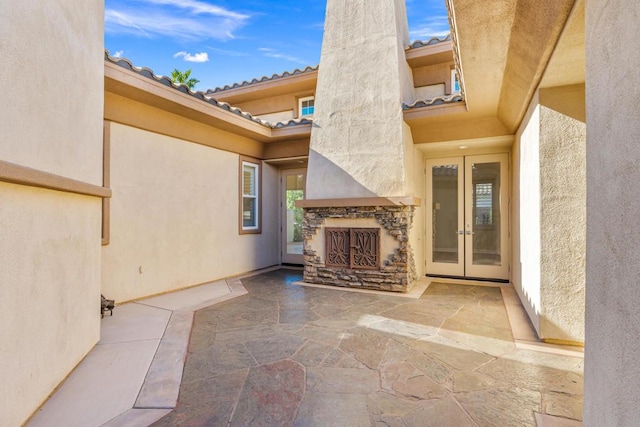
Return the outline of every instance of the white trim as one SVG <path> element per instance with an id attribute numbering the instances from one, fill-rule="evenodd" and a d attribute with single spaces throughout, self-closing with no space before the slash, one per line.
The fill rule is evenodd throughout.
<path id="1" fill-rule="evenodd" d="M 260 228 L 259 219 L 259 166 L 258 164 L 245 161 L 242 161 L 242 167 L 243 171 L 242 176 L 242 195 L 243 203 L 245 199 L 252 199 L 256 201 L 254 205 L 255 209 L 254 217 L 255 221 L 255 225 L 249 226 L 244 226 L 244 217 L 241 219 L 242 223 L 242 230 L 257 230 Z M 245 165 L 253 170 L 254 185 L 253 188 L 254 194 L 245 194 L 244 190 L 245 186 L 244 177 L 244 171 Z"/>
<path id="2" fill-rule="evenodd" d="M 287 216 L 286 193 L 287 189 L 286 176 L 303 174 L 303 195 L 306 190 L 306 178 L 307 168 L 297 168 L 295 169 L 282 169 L 280 173 L 280 222 L 280 238 L 281 260 L 282 263 L 295 264 L 304 264 L 303 254 L 294 254 L 288 253 L 287 224 Z M 304 242 L 302 242 L 303 246 L 304 248 Z"/>
<path id="3" fill-rule="evenodd" d="M 461 93 L 459 79 L 458 77 L 458 87 L 456 91 L 456 80 L 457 72 L 455 68 L 454 67 L 451 71 L 451 94 Z"/>
<path id="4" fill-rule="evenodd" d="M 308 101 L 315 101 L 315 97 L 316 96 L 306 96 L 308 97 L 303 97 L 298 99 L 298 113 L 299 117 L 309 117 L 313 115 L 313 113 L 309 114 L 302 114 L 303 107 L 302 106 L 303 102 Z M 315 102 L 314 103 L 314 110 L 315 108 Z"/>

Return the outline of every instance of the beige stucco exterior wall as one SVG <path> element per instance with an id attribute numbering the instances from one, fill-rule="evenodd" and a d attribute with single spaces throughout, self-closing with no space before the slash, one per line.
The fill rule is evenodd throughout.
<path id="1" fill-rule="evenodd" d="M 271 123 L 275 123 L 284 121 L 288 121 L 295 118 L 294 110 L 286 110 L 288 111 L 283 111 L 257 116 L 261 119 Z"/>
<path id="2" fill-rule="evenodd" d="M 544 90 L 535 97 L 518 132 L 513 152 L 514 174 L 513 241 L 513 271 L 512 280 L 540 338 L 551 341 L 580 343 L 584 341 L 585 218 L 586 212 L 585 152 L 586 130 L 584 123 L 546 106 L 543 100 L 546 94 L 563 88 Z"/>
<path id="3" fill-rule="evenodd" d="M 415 90 L 415 98 L 418 100 L 429 100 L 437 97 L 441 97 L 445 95 L 445 83 L 427 86 L 417 87 Z"/>
<path id="4" fill-rule="evenodd" d="M 512 273 L 511 280 L 536 331 L 540 335 L 541 291 L 540 286 L 540 262 L 541 258 L 540 227 L 541 202 L 540 187 L 540 156 L 539 152 L 540 132 L 540 112 L 537 92 L 532 101 L 520 127 L 517 132 L 512 152 L 512 187 L 514 193 L 512 199 Z"/>
<path id="5" fill-rule="evenodd" d="M 309 90 L 297 92 L 265 98 L 258 99 L 250 101 L 233 104 L 235 106 L 254 115 L 262 115 L 280 112 L 282 112 L 286 110 L 293 111 L 295 116 L 299 115 L 298 108 L 298 99 L 314 95 L 314 90 L 308 91 Z"/>
<path id="6" fill-rule="evenodd" d="M 420 205 L 415 207 L 412 227 L 410 231 L 409 238 L 410 247 L 413 252 L 417 276 L 421 279 L 425 274 L 425 244 L 426 240 L 425 215 L 426 186 L 425 167 L 425 161 L 424 154 L 413 146 L 412 163 L 413 161 L 413 174 L 414 194 L 420 198 Z"/>
<path id="7" fill-rule="evenodd" d="M 638 118 L 637 94 L 640 87 L 640 59 L 635 50 L 640 38 L 640 3 L 629 0 L 615 0 L 607 2 L 586 1 L 586 5 L 587 109 L 587 236 L 586 325 L 584 425 L 588 427 L 605 426 L 636 426 L 640 417 L 640 366 L 638 362 L 640 355 L 640 324 L 638 315 L 640 304 L 640 228 L 638 224 L 640 216 L 640 199 L 637 188 L 640 177 L 638 162 L 640 158 L 640 122 Z M 622 84 L 629 93 L 621 96 L 617 89 Z"/>
<path id="8" fill-rule="evenodd" d="M 238 155 L 119 124 L 111 123 L 111 185 L 113 192 L 110 217 L 111 225 L 110 245 L 103 247 L 102 291 L 119 302 L 199 284 L 279 263 L 278 244 L 278 172 L 271 166 L 263 163 L 262 176 L 262 233 L 240 235 L 238 231 L 239 211 Z"/>
<path id="9" fill-rule="evenodd" d="M 3 100 L 0 110 L 3 125 L 0 141 L 0 159 L 99 185 L 102 177 L 100 168 L 102 152 L 97 140 L 102 138 L 102 81 L 95 78 L 103 73 L 103 2 L 95 0 L 81 1 L 54 0 L 40 3 L 7 0 L 0 3 L 0 39 L 2 43 L 2 58 L 0 68 L 3 78 Z M 55 41 L 55 49 L 48 41 Z"/>
<path id="10" fill-rule="evenodd" d="M 0 426 L 16 426 L 24 422 L 85 355 L 99 339 L 100 249 L 100 199 L 0 182 L 0 261 L 0 287 L 2 294 L 0 301 L 0 361 L 3 379 L 0 383 Z"/>
<path id="11" fill-rule="evenodd" d="M 406 126 L 403 121 L 402 102 L 414 98 L 411 71 L 405 59 L 404 47 L 409 43 L 404 0 L 360 0 L 349 2 L 328 0 L 324 35 L 316 96 L 316 101 L 310 147 L 307 186 L 307 199 L 401 196 L 408 195 L 407 181 L 412 179 L 406 167 L 411 161 L 405 157 L 406 152 L 404 146 Z"/>
<path id="12" fill-rule="evenodd" d="M 99 340 L 100 234 L 101 200 L 97 198 L 0 182 L 0 364 L 2 371 L 0 390 L 0 426 L 20 426 Z M 0 70 L 4 84 L 0 114 L 0 160 L 99 185 L 102 178 L 103 40 L 103 1 L 81 1 L 51 0 L 46 2 L 0 1 L 0 48 L 2 55 Z"/>
<path id="13" fill-rule="evenodd" d="M 441 84 L 444 85 L 443 90 L 443 94 L 451 94 L 451 72 L 454 67 L 453 61 L 448 63 L 440 63 L 416 68 L 412 70 L 413 78 L 416 87 L 421 87 L 431 85 Z"/>
<path id="14" fill-rule="evenodd" d="M 586 246 L 586 124 L 545 106 L 543 93 L 541 89 L 540 119 L 541 123 L 540 158 L 541 212 L 541 303 L 543 310 L 540 325 L 541 339 L 584 343 L 584 305 Z"/>

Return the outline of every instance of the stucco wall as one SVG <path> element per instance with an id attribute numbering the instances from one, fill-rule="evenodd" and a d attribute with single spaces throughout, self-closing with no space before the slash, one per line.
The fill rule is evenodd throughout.
<path id="1" fill-rule="evenodd" d="M 0 390 L 0 426 L 20 426 L 99 340 L 100 221 L 101 201 L 97 198 L 0 182 L 0 364 L 2 371 Z M 3 101 L 0 105 L 0 159 L 93 184 L 101 184 L 103 84 L 103 2 L 95 0 L 83 1 L 52 0 L 45 2 L 0 1 L 0 40 Z"/>
<path id="2" fill-rule="evenodd" d="M 298 115 L 298 99 L 302 97 L 314 96 L 314 89 L 309 90 L 299 91 L 283 95 L 274 96 L 250 101 L 237 103 L 233 105 L 241 109 L 254 115 L 262 115 L 289 110 L 293 110 L 295 115 Z"/>
<path id="3" fill-rule="evenodd" d="M 526 116 L 517 134 L 513 152 L 514 177 L 513 230 L 513 264 L 512 281 L 540 338 L 551 341 L 584 342 L 585 216 L 586 177 L 585 172 L 585 124 L 546 105 L 538 93 L 531 102 Z M 546 92 L 561 91 L 565 88 L 549 88 Z M 583 99 L 576 99 L 575 103 L 582 103 Z"/>
<path id="4" fill-rule="evenodd" d="M 24 422 L 99 339 L 100 249 L 100 199 L 0 182 L 0 274 L 0 287 L 2 294 L 0 301 L 0 361 L 3 379 L 0 383 L 0 426 L 16 426 Z"/>
<path id="5" fill-rule="evenodd" d="M 640 122 L 638 118 L 637 95 L 640 85 L 640 59 L 635 49 L 640 38 L 640 3 L 633 1 L 614 0 L 606 2 L 586 1 L 587 111 L 587 246 L 585 390 L 584 426 L 635 426 L 640 418 L 640 366 L 638 362 L 640 355 L 640 325 L 638 313 L 640 305 L 640 228 L 638 224 L 640 216 L 640 199 L 637 187 L 640 177 L 638 162 L 640 158 Z M 622 97 L 617 89 L 622 86 L 630 93 Z"/>
<path id="6" fill-rule="evenodd" d="M 415 98 L 418 100 L 428 100 L 432 99 L 436 97 L 440 97 L 445 95 L 445 84 L 436 84 L 434 85 L 418 87 L 415 90 Z"/>
<path id="7" fill-rule="evenodd" d="M 513 176 L 512 219 L 512 273 L 511 280 L 539 336 L 540 334 L 540 318 L 541 304 L 540 271 L 541 250 L 540 235 L 540 163 L 539 152 L 540 130 L 540 111 L 538 101 L 538 95 L 536 94 L 517 133 L 512 153 Z"/>
<path id="8" fill-rule="evenodd" d="M 102 137 L 102 118 L 103 80 L 96 77 L 103 75 L 103 2 L 95 0 L 79 1 L 50 0 L 45 2 L 9 1 L 0 3 L 0 39 L 3 59 L 0 63 L 3 86 L 3 102 L 0 106 L 2 129 L 0 141 L 0 159 L 95 184 L 101 184 L 101 146 L 97 143 Z"/>
<path id="9" fill-rule="evenodd" d="M 295 118 L 294 110 L 289 110 L 285 111 L 282 111 L 268 114 L 264 114 L 256 117 L 269 122 L 273 123 L 290 120 Z"/>
<path id="10" fill-rule="evenodd" d="M 271 166 L 263 163 L 262 176 L 262 234 L 238 234 L 238 177 L 239 155 L 191 143 L 116 123 L 111 123 L 111 185 L 113 192 L 110 215 L 111 227 L 110 245 L 103 247 L 103 292 L 117 301 L 125 301 L 206 282 L 279 263 L 278 242 L 279 219 L 278 212 L 278 172 Z"/>
<path id="11" fill-rule="evenodd" d="M 449 62 L 447 63 L 443 63 L 419 67 L 412 70 L 413 77 L 416 87 L 419 87 L 431 85 L 442 85 L 442 96 L 446 94 L 451 94 L 451 72 L 454 67 L 454 62 Z M 423 98 L 418 98 L 419 99 L 425 99 Z"/>
<path id="12" fill-rule="evenodd" d="M 540 155 L 541 213 L 541 302 L 543 309 L 540 328 L 543 339 L 576 342 L 584 342 L 584 306 L 586 243 L 586 162 L 585 152 L 586 136 L 586 124 L 545 106 L 541 95 L 540 117 L 541 123 Z"/>
<path id="13" fill-rule="evenodd" d="M 407 20 L 403 0 L 360 0 L 349 2 L 329 0 L 327 4 L 324 35 L 316 96 L 316 102 L 310 148 L 306 198 L 313 199 L 388 196 L 407 196 L 407 167 L 410 160 L 405 157 L 405 129 L 401 107 L 403 100 L 412 99 L 413 86 L 411 72 L 405 58 L 404 47 L 408 41 Z"/>
<path id="14" fill-rule="evenodd" d="M 410 231 L 410 246 L 414 256 L 417 277 L 422 278 L 425 274 L 425 244 L 426 238 L 425 219 L 426 184 L 425 173 L 425 161 L 424 154 L 416 148 L 413 148 L 413 153 L 412 157 L 413 165 L 414 187 L 414 195 L 420 198 L 421 204 L 415 208 L 412 227 Z"/>

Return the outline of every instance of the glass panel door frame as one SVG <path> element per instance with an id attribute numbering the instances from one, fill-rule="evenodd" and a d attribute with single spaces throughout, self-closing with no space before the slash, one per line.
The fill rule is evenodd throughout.
<path id="1" fill-rule="evenodd" d="M 464 157 L 465 169 L 465 276 L 472 278 L 484 278 L 505 280 L 509 279 L 510 248 L 509 243 L 509 200 L 508 153 L 500 154 L 474 155 Z M 499 236 L 495 246 L 499 243 L 498 250 L 500 262 L 493 265 L 474 263 L 474 247 L 479 246 L 474 244 L 476 239 L 480 238 L 480 228 L 487 225 L 479 224 L 473 210 L 474 206 L 474 196 L 478 188 L 474 188 L 473 173 L 474 164 L 499 164 L 500 189 L 498 194 L 491 192 L 492 200 L 497 202 L 497 206 L 491 206 L 494 218 L 490 221 L 499 223 Z M 490 213 L 485 214 L 491 218 Z"/>
<path id="2" fill-rule="evenodd" d="M 303 168 L 297 169 L 282 169 L 280 173 L 281 174 L 280 195 L 281 217 L 280 223 L 281 245 L 281 263 L 288 264 L 298 264 L 302 265 L 304 263 L 303 252 L 303 242 L 301 238 L 301 219 L 302 208 L 289 209 L 288 203 L 287 192 L 288 188 L 287 183 L 287 176 L 293 176 L 302 175 L 302 185 L 303 185 L 301 198 L 303 199 L 306 189 L 306 177 L 307 169 Z"/>
<path id="3" fill-rule="evenodd" d="M 425 259 L 426 275 L 445 276 L 464 278 L 509 280 L 510 255 L 509 228 L 510 207 L 509 202 L 509 171 L 508 166 L 509 156 L 506 152 L 501 154 L 471 155 L 467 156 L 426 159 L 425 216 L 426 235 Z M 500 189 L 499 194 L 491 192 L 491 201 L 486 200 L 483 204 L 490 204 L 490 207 L 482 206 L 489 212 L 494 209 L 493 213 L 487 213 L 490 223 L 493 217 L 499 218 L 499 244 L 494 242 L 498 249 L 500 262 L 495 265 L 482 265 L 474 264 L 474 241 L 476 232 L 481 232 L 480 228 L 487 228 L 487 221 L 475 225 L 473 205 L 474 198 L 473 164 L 499 163 Z M 457 213 L 454 218 L 441 206 L 442 200 L 435 200 L 434 193 L 434 168 L 439 167 L 448 168 L 457 167 L 457 191 L 456 198 L 458 206 Z M 448 215 L 449 227 L 439 227 L 440 233 L 445 229 L 447 234 L 456 234 L 458 252 L 457 261 L 443 261 L 444 257 L 438 257 L 436 243 L 438 236 L 437 223 L 439 215 Z M 451 222 L 457 223 L 457 228 L 453 231 Z"/>
<path id="4" fill-rule="evenodd" d="M 426 159 L 426 170 L 426 225 L 427 229 L 426 250 L 426 270 L 427 274 L 464 277 L 464 235 L 462 231 L 464 223 L 464 157 L 455 157 L 453 158 Z M 438 215 L 441 210 L 440 201 L 434 199 L 434 169 L 438 168 L 457 167 L 457 181 L 455 185 L 457 189 L 455 203 L 457 203 L 457 213 L 456 218 L 448 218 L 448 222 L 454 222 L 456 230 L 451 230 L 452 227 L 444 227 L 450 236 L 442 236 L 451 243 L 450 251 L 457 251 L 455 261 L 443 262 L 439 261 L 436 247 L 439 236 L 437 231 Z"/>

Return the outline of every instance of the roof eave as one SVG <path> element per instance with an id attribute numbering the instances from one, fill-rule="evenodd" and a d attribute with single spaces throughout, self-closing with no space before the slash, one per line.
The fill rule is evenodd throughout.
<path id="1" fill-rule="evenodd" d="M 462 101 L 457 102 L 440 104 L 436 105 L 430 105 L 422 107 L 416 107 L 404 109 L 403 113 L 405 121 L 409 122 L 410 121 L 430 117 L 467 112 L 466 102 Z"/>
<path id="2" fill-rule="evenodd" d="M 272 129 L 262 124 L 247 118 L 240 114 L 225 109 L 219 106 L 214 105 L 149 78 L 110 62 L 105 62 L 105 90 L 173 113 L 180 114 L 194 120 L 218 127 L 218 128 L 260 141 L 266 141 L 272 138 Z M 202 119 L 206 117 L 206 122 Z"/>

